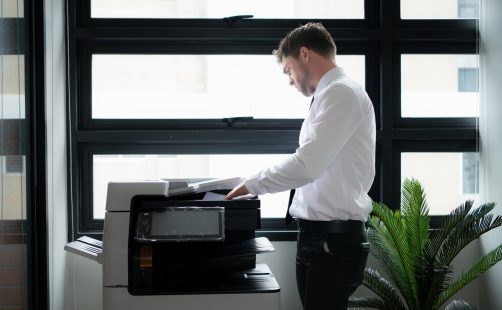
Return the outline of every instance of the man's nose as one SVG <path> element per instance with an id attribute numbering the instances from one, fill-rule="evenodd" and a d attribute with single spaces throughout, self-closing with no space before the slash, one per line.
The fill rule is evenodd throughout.
<path id="1" fill-rule="evenodd" d="M 290 78 L 289 81 L 289 85 L 292 86 L 294 85 L 294 82 L 292 78 Z"/>

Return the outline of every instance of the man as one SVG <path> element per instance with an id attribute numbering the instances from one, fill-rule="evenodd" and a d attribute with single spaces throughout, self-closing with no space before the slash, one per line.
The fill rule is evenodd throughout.
<path id="1" fill-rule="evenodd" d="M 319 23 L 310 23 L 290 31 L 273 52 L 289 79 L 289 84 L 295 86 L 304 96 L 313 96 L 310 109 L 302 125 L 299 138 L 299 148 L 284 161 L 267 168 L 248 178 L 229 193 L 226 199 L 251 193 L 257 195 L 282 191 L 296 188 L 288 213 L 296 219 L 299 228 L 296 263 L 296 278 L 301 301 L 305 310 L 346 309 L 349 297 L 362 282 L 362 277 L 368 253 L 365 224 L 368 215 L 371 211 L 371 200 L 367 194 L 373 181 L 375 172 L 375 118 L 372 103 L 364 89 L 358 84 L 346 76 L 342 68 L 337 66 L 335 60 L 336 46 L 328 31 Z"/>

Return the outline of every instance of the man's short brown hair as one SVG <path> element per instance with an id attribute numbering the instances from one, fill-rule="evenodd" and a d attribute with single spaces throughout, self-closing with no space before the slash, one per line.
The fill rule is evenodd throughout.
<path id="1" fill-rule="evenodd" d="M 278 62 L 281 62 L 284 57 L 292 56 L 296 58 L 299 56 L 300 48 L 304 46 L 327 58 L 333 59 L 336 54 L 336 46 L 333 39 L 329 33 L 321 23 L 315 23 L 311 22 L 290 31 L 280 42 L 278 48 L 273 51 L 273 53 L 277 58 Z"/>

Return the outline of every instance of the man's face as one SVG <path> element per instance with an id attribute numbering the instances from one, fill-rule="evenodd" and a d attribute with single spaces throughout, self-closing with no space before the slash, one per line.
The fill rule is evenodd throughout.
<path id="1" fill-rule="evenodd" d="M 310 85 L 310 80 L 311 76 L 304 58 L 301 55 L 297 58 L 291 56 L 283 57 L 282 60 L 283 73 L 287 75 L 289 79 L 289 84 L 293 86 L 304 95 L 308 97 L 314 94 L 315 88 Z"/>

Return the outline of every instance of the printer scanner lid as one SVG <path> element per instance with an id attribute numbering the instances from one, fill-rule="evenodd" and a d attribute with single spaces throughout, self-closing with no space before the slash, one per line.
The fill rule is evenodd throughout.
<path id="1" fill-rule="evenodd" d="M 173 196 L 201 193 L 216 190 L 231 190 L 244 180 L 240 177 L 230 177 L 232 178 L 194 179 L 169 179 L 155 180 L 108 182 L 106 205 L 106 211 L 130 211 L 131 203 L 131 199 L 137 195 L 156 195 L 168 197 Z"/>

